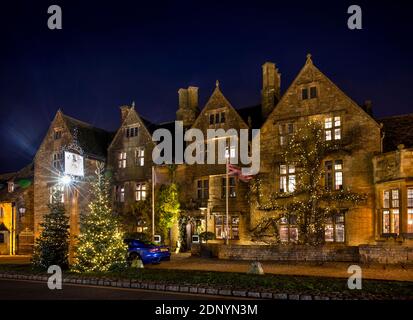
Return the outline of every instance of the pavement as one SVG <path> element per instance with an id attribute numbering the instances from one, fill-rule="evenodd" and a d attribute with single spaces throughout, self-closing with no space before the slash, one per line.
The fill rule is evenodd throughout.
<path id="1" fill-rule="evenodd" d="M 171 261 L 165 261 L 158 265 L 145 265 L 145 268 L 183 270 L 193 270 L 229 272 L 239 272 L 244 273 L 248 271 L 250 267 L 251 261 L 231 260 L 221 260 L 213 258 L 206 258 L 191 256 L 190 253 L 181 253 L 177 254 L 173 253 L 171 257 Z M 346 277 L 350 276 L 347 272 L 349 266 L 356 263 L 338 262 L 333 262 L 317 263 L 261 261 L 265 273 L 271 274 L 294 275 L 320 276 L 331 277 Z M 406 281 L 413 281 L 413 265 L 407 265 L 403 266 L 397 265 L 388 265 L 373 264 L 369 265 L 360 265 L 362 269 L 363 279 L 391 280 Z M 0 256 L 0 264 L 28 264 L 30 261 L 30 256 Z"/>
<path id="2" fill-rule="evenodd" d="M 216 296 L 196 294 L 163 292 L 151 290 L 133 289 L 123 288 L 103 287 L 88 285 L 80 285 L 63 283 L 61 290 L 50 290 L 46 282 L 14 280 L 8 280 L 0 279 L 0 300 L 226 300 L 235 299 L 232 297 Z"/>

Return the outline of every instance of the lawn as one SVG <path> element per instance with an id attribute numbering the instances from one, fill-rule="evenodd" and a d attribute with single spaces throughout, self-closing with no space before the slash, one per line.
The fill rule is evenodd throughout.
<path id="1" fill-rule="evenodd" d="M 413 282 L 373 280 L 363 280 L 362 285 L 362 290 L 351 290 L 347 288 L 347 278 L 338 278 L 303 276 L 277 275 L 272 274 L 260 275 L 250 275 L 243 273 L 220 272 L 204 271 L 194 271 L 155 269 L 130 269 L 122 272 L 114 272 L 102 274 L 97 273 L 91 274 L 76 274 L 69 272 L 65 272 L 65 276 L 74 276 L 84 278 L 88 277 L 115 280 L 123 279 L 141 282 L 148 282 L 160 284 L 169 284 L 190 285 L 223 289 L 258 291 L 266 291 L 276 293 L 301 294 L 306 294 L 344 298 L 373 299 L 413 299 Z M 0 265 L 0 272 L 28 273 L 45 274 L 44 272 L 34 270 L 28 265 Z"/>

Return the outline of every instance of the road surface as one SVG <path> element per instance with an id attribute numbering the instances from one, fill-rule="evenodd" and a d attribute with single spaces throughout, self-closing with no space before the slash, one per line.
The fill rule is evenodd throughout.
<path id="1" fill-rule="evenodd" d="M 6 280 L 0 279 L 0 300 L 204 300 L 208 299 L 217 300 L 231 299 L 220 296 L 202 295 L 166 292 L 147 290 L 110 287 L 102 287 L 86 285 L 68 284 L 63 282 L 62 290 L 49 290 L 46 282 L 14 280 Z"/>

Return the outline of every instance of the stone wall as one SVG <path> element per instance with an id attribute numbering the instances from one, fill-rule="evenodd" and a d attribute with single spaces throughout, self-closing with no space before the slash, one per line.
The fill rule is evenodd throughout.
<path id="1" fill-rule="evenodd" d="M 383 245 L 363 245 L 359 246 L 360 262 L 363 263 L 372 263 L 393 264 L 402 263 L 409 264 L 413 264 L 413 246 L 399 245 L 391 245 L 385 244 Z"/>
<path id="2" fill-rule="evenodd" d="M 220 259 L 243 260 L 277 261 L 332 261 L 355 262 L 359 261 L 358 247 L 347 246 L 343 245 L 328 245 L 313 247 L 315 246 L 297 245 L 281 245 L 277 246 L 263 245 L 224 245 L 210 244 L 208 246 L 213 256 L 217 257 Z M 199 248 L 194 248 L 194 254 L 200 252 Z"/>

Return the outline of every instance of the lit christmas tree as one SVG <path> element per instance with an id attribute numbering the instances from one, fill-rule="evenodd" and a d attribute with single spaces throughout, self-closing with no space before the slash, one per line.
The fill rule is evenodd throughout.
<path id="1" fill-rule="evenodd" d="M 89 213 L 81 215 L 80 234 L 76 248 L 75 263 L 73 266 L 73 271 L 78 272 L 105 272 L 117 268 L 121 268 L 126 266 L 127 247 L 123 240 L 123 233 L 120 229 L 118 219 L 113 215 L 110 204 L 109 191 L 109 182 L 103 173 L 103 166 L 98 166 L 96 173 L 96 180 L 92 183 L 91 192 L 93 199 L 89 206 Z"/>
<path id="2" fill-rule="evenodd" d="M 66 215 L 64 205 L 61 200 L 63 195 L 61 191 L 55 191 L 52 196 L 52 202 L 49 206 L 50 212 L 44 216 L 44 221 L 40 225 L 42 229 L 40 236 L 36 241 L 32 260 L 32 264 L 36 267 L 46 269 L 52 265 L 57 265 L 64 269 L 68 267 L 69 235 L 69 219 Z"/>

